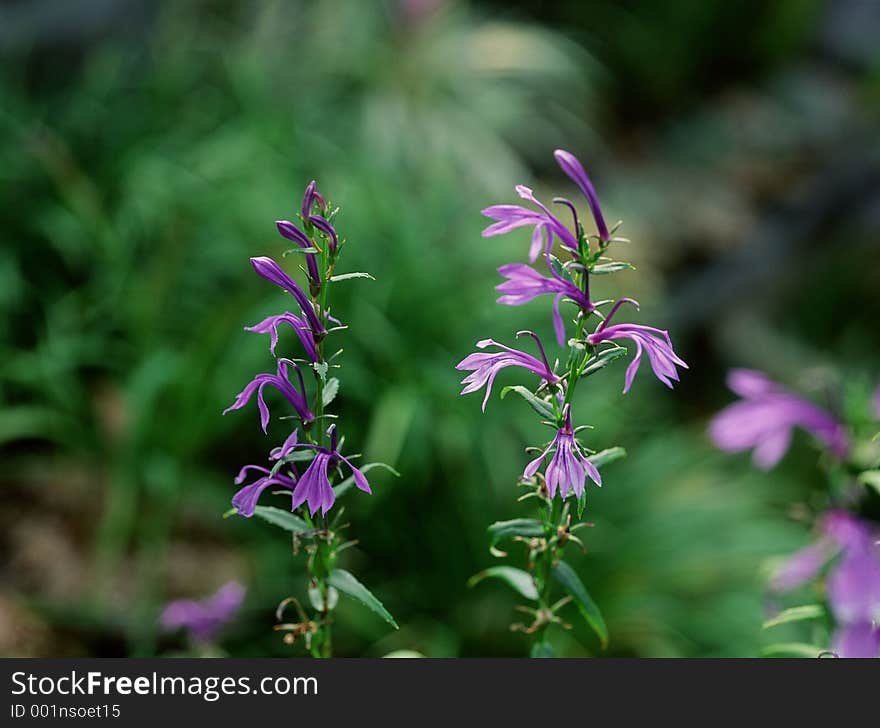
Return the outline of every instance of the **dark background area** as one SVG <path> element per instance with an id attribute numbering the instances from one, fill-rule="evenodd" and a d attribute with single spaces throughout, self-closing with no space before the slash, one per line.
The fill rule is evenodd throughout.
<path id="1" fill-rule="evenodd" d="M 637 321 L 670 329 L 676 348 L 691 368 L 669 392 L 643 369 L 629 395 L 621 395 L 623 365 L 590 380 L 576 406 L 597 448 L 622 444 L 630 456 L 606 469 L 603 489 L 590 491 L 586 553 L 575 564 L 610 625 L 611 645 L 603 654 L 585 627 L 552 635 L 560 655 L 753 656 L 761 646 L 767 564 L 810 540 L 808 526 L 792 517 L 815 504 L 824 487 L 808 437 L 769 475 L 714 450 L 704 431 L 709 417 L 732 398 L 723 381 L 730 366 L 756 367 L 836 411 L 845 388 L 868 390 L 878 378 L 880 178 L 880 4 L 855 0 L 754 2 L 386 2 L 145 2 L 19 0 L 0 4 L 0 445 L 1 653 L 22 656 L 153 655 L 181 650 L 180 636 L 160 634 L 156 614 L 169 598 L 206 595 L 231 578 L 248 586 L 245 608 L 220 641 L 232 656 L 300 654 L 272 632 L 275 604 L 304 590 L 303 568 L 284 534 L 257 520 L 223 519 L 240 465 L 261 460 L 282 430 L 262 436 L 254 411 L 219 416 L 247 380 L 269 363 L 265 339 L 241 330 L 284 305 L 249 269 L 249 256 L 282 254 L 273 220 L 293 217 L 310 178 L 342 208 L 336 225 L 349 241 L 342 265 L 377 277 L 338 287 L 333 311 L 348 324 L 337 408 L 350 446 L 399 469 L 400 479 L 377 473 L 372 498 L 353 493 L 346 505 L 359 546 L 346 552 L 346 561 L 402 624 L 394 635 L 371 613 L 343 602 L 335 637 L 339 654 L 357 656 L 414 648 L 430 656 L 523 655 L 526 640 L 508 630 L 516 600 L 500 584 L 466 588 L 468 576 L 490 564 L 485 528 L 491 521 L 529 514 L 513 485 L 540 430 L 522 403 L 494 398 L 481 416 L 478 396 L 460 398 L 456 363 L 485 336 L 511 343 L 513 331 L 529 327 L 551 339 L 548 306 L 496 307 L 497 265 L 526 258 L 528 232 L 483 240 L 481 207 L 515 200 L 514 184 L 529 184 L 544 198 L 575 192 L 553 163 L 552 149 L 565 147 L 585 162 L 611 221 L 621 219 L 635 270 L 600 283 L 600 297 L 631 295 L 643 303 Z"/>

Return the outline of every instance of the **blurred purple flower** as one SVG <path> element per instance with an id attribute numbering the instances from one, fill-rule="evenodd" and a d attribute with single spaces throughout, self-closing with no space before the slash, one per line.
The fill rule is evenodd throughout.
<path id="1" fill-rule="evenodd" d="M 224 585 L 214 594 L 206 599 L 199 601 L 184 599 L 172 601 L 166 605 L 160 616 L 160 624 L 167 630 L 185 628 L 194 642 L 203 643 L 212 641 L 219 629 L 233 618 L 243 603 L 246 591 L 242 585 L 233 581 Z"/>
<path id="2" fill-rule="evenodd" d="M 294 408 L 304 424 L 312 422 L 315 418 L 308 405 L 303 378 L 299 367 L 285 359 L 279 359 L 277 363 L 277 374 L 262 373 L 257 375 L 237 396 L 233 404 L 224 410 L 223 414 L 244 407 L 250 400 L 256 391 L 258 407 L 260 413 L 262 430 L 266 432 L 270 414 L 263 397 L 263 391 L 266 386 L 272 386 L 280 392 Z M 288 375 L 288 367 L 289 363 L 295 371 L 299 381 L 299 390 L 290 381 Z"/>
<path id="3" fill-rule="evenodd" d="M 503 369 L 510 366 L 517 366 L 525 368 L 537 375 L 549 384 L 554 384 L 560 380 L 548 363 L 543 346 L 537 335 L 530 331 L 517 332 L 517 337 L 523 334 L 531 336 L 536 341 L 541 359 L 498 343 L 491 339 L 484 339 L 476 343 L 477 348 L 483 349 L 489 346 L 496 346 L 503 350 L 499 352 L 476 352 L 469 355 L 456 366 L 459 371 L 473 371 L 461 381 L 465 386 L 461 394 L 468 394 L 486 386 L 486 390 L 482 405 L 483 412 L 489 398 L 495 377 Z"/>
<path id="4" fill-rule="evenodd" d="M 281 235 L 297 244 L 301 249 L 306 250 L 314 248 L 313 242 L 295 225 L 291 222 L 286 220 L 278 220 L 276 223 L 276 228 Z M 315 253 L 305 253 L 304 256 L 306 260 L 309 282 L 313 288 L 319 288 L 321 284 L 321 279 Z"/>
<path id="5" fill-rule="evenodd" d="M 285 290 L 293 296 L 299 305 L 316 339 L 320 339 L 326 333 L 326 329 L 319 319 L 308 297 L 298 284 L 291 279 L 280 267 L 277 262 L 268 257 L 255 257 L 250 259 L 253 267 L 257 274 Z"/>
<path id="6" fill-rule="evenodd" d="M 553 326 L 559 346 L 565 345 L 565 328 L 559 309 L 562 298 L 568 298 L 578 304 L 586 314 L 595 308 L 588 295 L 571 282 L 558 275 L 549 262 L 547 263 L 553 277 L 545 277 L 527 265 L 523 264 L 510 264 L 499 267 L 498 272 L 508 280 L 495 287 L 503 295 L 496 299 L 498 303 L 509 305 L 522 305 L 543 294 L 555 294 L 553 309 Z"/>
<path id="7" fill-rule="evenodd" d="M 497 221 L 483 230 L 482 237 L 490 237 L 507 233 L 522 226 L 534 226 L 531 246 L 529 252 L 529 261 L 534 262 L 541 251 L 546 236 L 545 250 L 552 246 L 552 235 L 556 235 L 564 246 L 577 253 L 578 248 L 578 240 L 558 218 L 550 212 L 548 208 L 536 199 L 532 190 L 524 185 L 517 185 L 515 189 L 520 197 L 531 202 L 540 208 L 540 212 L 516 205 L 499 205 L 488 207 L 481 211 L 483 215 Z"/>
<path id="8" fill-rule="evenodd" d="M 278 325 L 287 324 L 292 327 L 304 347 L 306 355 L 310 361 L 316 362 L 320 361 L 312 331 L 306 320 L 288 312 L 271 316 L 250 327 L 245 327 L 245 331 L 270 334 L 270 351 L 274 356 L 278 338 Z"/>
<path id="9" fill-rule="evenodd" d="M 595 190 L 589 178 L 579 160 L 573 155 L 565 150 L 557 149 L 553 154 L 560 167 L 578 186 L 586 198 L 591 210 L 597 229 L 599 238 L 603 241 L 608 241 L 611 237 L 603 216 Z"/>
<path id="10" fill-rule="evenodd" d="M 821 521 L 821 537 L 817 542 L 797 552 L 787 560 L 777 572 L 771 583 L 773 590 L 781 592 L 789 591 L 802 585 L 814 577 L 837 553 L 841 558 L 832 566 L 827 582 L 829 604 L 838 624 L 831 649 L 841 657 L 880 657 L 880 627 L 876 626 L 880 618 L 880 544 L 875 533 L 870 525 L 843 511 L 830 511 Z"/>
<path id="11" fill-rule="evenodd" d="M 557 431 L 555 438 L 541 454 L 528 464 L 523 473 L 523 478 L 530 478 L 535 475 L 550 450 L 555 451 L 545 472 L 545 480 L 550 498 L 556 497 L 557 489 L 563 501 L 572 490 L 579 499 L 584 493 L 586 476 L 590 477 L 597 485 L 601 487 L 601 476 L 596 468 L 581 451 L 573 432 L 570 414 L 568 414 L 563 427 Z"/>
<path id="12" fill-rule="evenodd" d="M 675 366 L 687 369 L 688 365 L 674 352 L 668 331 L 642 325 L 629 323 L 614 325 L 608 325 L 614 315 L 623 303 L 633 304 L 638 310 L 638 302 L 624 297 L 616 302 L 605 319 L 600 323 L 595 332 L 587 336 L 587 342 L 594 346 L 604 341 L 626 338 L 632 340 L 636 346 L 636 353 L 626 372 L 623 392 L 628 393 L 641 362 L 643 351 L 647 353 L 650 365 L 656 377 L 669 388 L 673 388 L 673 383 L 680 380 Z"/>
<path id="13" fill-rule="evenodd" d="M 743 399 L 722 410 L 710 423 L 710 435 L 717 446 L 724 451 L 738 452 L 753 448 L 753 461 L 757 467 L 768 471 L 783 457 L 790 444 L 794 427 L 800 427 L 810 432 L 821 441 L 839 458 L 845 457 L 848 451 L 848 440 L 842 424 L 829 413 L 783 388 L 762 373 L 754 370 L 737 369 L 731 371 L 727 378 L 728 387 Z"/>
<path id="14" fill-rule="evenodd" d="M 330 440 L 330 447 L 326 448 L 308 443 L 295 443 L 291 448 L 307 448 L 315 450 L 315 457 L 298 481 L 294 490 L 292 508 L 295 509 L 306 502 L 312 517 L 319 508 L 324 515 L 333 505 L 335 497 L 327 471 L 343 463 L 351 470 L 355 484 L 359 489 L 369 494 L 372 492 L 366 476 L 346 458 L 336 451 L 338 444 L 336 426 L 332 425 L 327 430 Z"/>

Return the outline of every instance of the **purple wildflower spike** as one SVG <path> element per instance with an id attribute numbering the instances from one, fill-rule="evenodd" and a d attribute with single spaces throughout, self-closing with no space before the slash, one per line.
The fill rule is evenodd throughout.
<path id="1" fill-rule="evenodd" d="M 264 256 L 251 258 L 251 263 L 257 274 L 285 290 L 293 296 L 299 305 L 316 339 L 323 337 L 326 333 L 326 329 L 319 319 L 309 299 L 301 287 L 288 276 L 273 259 Z"/>
<path id="2" fill-rule="evenodd" d="M 160 624 L 167 630 L 182 628 L 187 629 L 193 641 L 199 643 L 210 642 L 222 626 L 230 621 L 240 609 L 246 593 L 244 587 L 233 581 L 222 586 L 215 594 L 204 600 L 198 601 L 188 599 L 176 600 L 167 604 L 160 617 Z"/>
<path id="3" fill-rule="evenodd" d="M 368 481 L 363 472 L 352 464 L 350 460 L 337 451 L 337 435 L 335 425 L 331 425 L 327 432 L 330 438 L 330 447 L 326 448 L 308 443 L 299 443 L 292 446 L 294 448 L 306 448 L 314 450 L 316 455 L 296 484 L 293 494 L 293 510 L 307 502 L 312 517 L 319 508 L 324 515 L 333 505 L 335 498 L 328 474 L 328 470 L 342 462 L 351 470 L 355 484 L 361 490 L 369 494 L 372 492 Z"/>
<path id="4" fill-rule="evenodd" d="M 731 371 L 728 377 L 728 387 L 742 398 L 721 411 L 711 422 L 710 435 L 717 446 L 724 451 L 739 452 L 753 448 L 753 461 L 758 468 L 768 470 L 777 464 L 789 447 L 794 427 L 800 427 L 811 433 L 821 441 L 839 458 L 845 457 L 849 448 L 847 435 L 841 423 L 828 412 L 792 393 L 771 380 L 761 372 L 741 369 Z"/>
<path id="5" fill-rule="evenodd" d="M 306 355 L 310 361 L 315 362 L 319 361 L 316 345 L 312 331 L 305 319 L 288 312 L 281 314 L 270 316 L 252 327 L 245 327 L 246 331 L 270 334 L 270 351 L 274 356 L 278 338 L 278 326 L 286 323 L 292 327 L 303 345 Z"/>
<path id="6" fill-rule="evenodd" d="M 520 331 L 517 335 L 528 335 L 535 339 L 540 353 L 540 359 L 513 348 L 501 344 L 491 339 L 484 339 L 476 343 L 477 348 L 483 349 L 489 346 L 495 346 L 503 350 L 498 352 L 476 352 L 469 355 L 455 367 L 460 371 L 473 371 L 461 381 L 466 385 L 462 391 L 462 395 L 476 391 L 485 386 L 486 390 L 482 405 L 484 411 L 489 398 L 495 377 L 503 369 L 510 366 L 518 366 L 529 370 L 540 377 L 550 386 L 561 380 L 552 370 L 547 360 L 542 343 L 536 334 L 530 331 Z"/>
<path id="7" fill-rule="evenodd" d="M 555 451 L 545 472 L 545 480 L 550 498 L 556 497 L 557 489 L 563 501 L 572 490 L 579 499 L 583 494 L 587 475 L 600 487 L 602 483 L 601 476 L 596 468 L 581 451 L 573 432 L 570 413 L 568 413 L 563 427 L 559 429 L 553 441 L 542 453 L 528 464 L 523 473 L 523 478 L 530 478 L 535 475 L 550 450 Z"/>
<path id="8" fill-rule="evenodd" d="M 578 185 L 588 202 L 596 225 L 599 237 L 604 242 L 610 241 L 610 235 L 599 204 L 598 197 L 592 184 L 582 165 L 576 157 L 565 150 L 557 149 L 553 154 L 562 171 Z"/>
<path id="9" fill-rule="evenodd" d="M 275 223 L 278 231 L 283 237 L 296 243 L 301 249 L 306 250 L 314 247 L 313 242 L 297 227 L 292 222 L 285 220 L 279 220 Z M 305 255 L 310 287 L 320 287 L 321 280 L 315 253 L 306 253 Z"/>
<path id="10" fill-rule="evenodd" d="M 632 299 L 622 298 L 615 303 L 605 320 L 600 323 L 595 332 L 587 336 L 587 342 L 594 346 L 604 341 L 626 338 L 632 340 L 636 346 L 636 354 L 626 371 L 623 392 L 627 393 L 631 387 L 635 376 L 639 368 L 643 352 L 647 353 L 651 367 L 656 377 L 669 388 L 673 388 L 673 382 L 680 380 L 675 366 L 687 369 L 688 365 L 674 352 L 668 331 L 638 324 L 625 323 L 627 324 L 608 325 L 614 315 L 623 303 L 630 303 L 638 309 L 638 303 Z"/>
<path id="11" fill-rule="evenodd" d="M 555 294 L 553 309 L 553 319 L 554 329 L 558 343 L 562 346 L 565 344 L 565 330 L 559 307 L 563 298 L 568 298 L 578 304 L 585 313 L 592 311 L 595 307 L 587 295 L 574 284 L 557 275 L 551 266 L 552 277 L 545 277 L 527 265 L 523 264 L 508 264 L 498 268 L 498 272 L 508 280 L 495 288 L 503 295 L 496 299 L 498 303 L 509 305 L 522 305 L 543 294 Z"/>
<path id="12" fill-rule="evenodd" d="M 290 363 L 293 367 L 299 381 L 299 390 L 288 379 L 288 360 L 278 359 L 276 374 L 262 373 L 257 375 L 237 396 L 234 402 L 222 414 L 242 408 L 249 402 L 255 392 L 257 392 L 258 409 L 260 413 L 262 430 L 266 432 L 270 414 L 263 397 L 263 391 L 266 386 L 272 386 L 280 392 L 294 408 L 304 424 L 312 422 L 315 418 L 308 405 L 305 393 L 305 386 L 300 369 L 294 364 Z"/>

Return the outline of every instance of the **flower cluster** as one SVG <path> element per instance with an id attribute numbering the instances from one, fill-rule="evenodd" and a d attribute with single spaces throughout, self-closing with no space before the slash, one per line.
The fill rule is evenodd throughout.
<path id="1" fill-rule="evenodd" d="M 485 386 L 484 409 L 494 381 L 500 369 L 511 366 L 523 367 L 541 378 L 541 386 L 556 391 L 550 399 L 557 424 L 556 436 L 541 456 L 526 468 L 524 478 L 533 477 L 547 453 L 554 452 L 549 468 L 563 500 L 571 490 L 580 497 L 583 491 L 583 472 L 599 485 L 601 480 L 579 448 L 571 427 L 571 396 L 579 378 L 594 371 L 592 364 L 609 361 L 602 354 L 619 349 L 613 342 L 628 338 L 635 346 L 635 354 L 625 374 L 624 393 L 629 391 L 645 353 L 656 377 L 670 389 L 679 378 L 677 368 L 687 368 L 686 364 L 674 351 L 667 331 L 636 323 L 610 324 L 624 303 L 639 309 L 639 303 L 626 297 L 613 303 L 605 317 L 599 312 L 603 302 L 593 302 L 590 293 L 590 275 L 631 268 L 628 264 L 611 261 L 604 256 L 610 244 L 616 240 L 608 229 L 592 184 L 580 162 L 570 153 L 558 149 L 554 155 L 560 167 L 575 183 L 585 196 L 598 232 L 592 238 L 586 235 L 574 203 L 565 198 L 555 198 L 554 202 L 567 208 L 572 217 L 573 229 L 569 229 L 526 186 L 518 185 L 516 190 L 520 197 L 536 206 L 537 210 L 510 204 L 491 206 L 481 212 L 495 222 L 483 231 L 483 237 L 500 235 L 524 226 L 533 228 L 529 258 L 532 263 L 542 256 L 546 269 L 546 275 L 525 264 L 508 264 L 497 269 L 506 280 L 497 287 L 500 304 L 522 305 L 543 294 L 553 294 L 552 319 L 558 345 L 570 347 L 569 364 L 561 376 L 550 366 L 541 340 L 533 332 L 520 332 L 535 338 L 541 359 L 488 339 L 476 343 L 481 350 L 492 344 L 502 350 L 496 353 L 473 353 L 457 365 L 458 370 L 473 371 L 463 381 L 465 395 Z M 565 302 L 574 305 L 575 338 L 568 340 L 561 307 Z M 553 255 L 554 241 L 559 241 L 566 260 L 562 261 Z M 597 324 L 591 334 L 586 331 L 590 315 L 598 317 Z"/>
<path id="2" fill-rule="evenodd" d="M 584 509 L 586 480 L 601 486 L 602 480 L 598 467 L 624 454 L 620 447 L 596 453 L 582 445 L 573 422 L 573 397 L 577 384 L 627 352 L 617 342 L 628 338 L 636 350 L 624 376 L 624 393 L 629 391 L 645 354 L 654 375 L 670 389 L 687 366 L 674 350 L 667 331 L 637 323 L 612 323 L 625 303 L 639 309 L 638 302 L 626 297 L 615 302 L 594 300 L 591 294 L 591 277 L 633 268 L 627 263 L 610 259 L 607 254 L 612 244 L 621 241 L 607 225 L 594 188 L 580 162 L 570 153 L 558 149 L 554 155 L 561 169 L 583 192 L 597 232 L 588 236 L 574 203 L 562 197 L 553 200 L 571 221 L 570 227 L 534 195 L 533 189 L 520 185 L 515 188 L 520 198 L 533 206 L 498 204 L 481 211 L 494 222 L 483 231 L 483 237 L 501 235 L 523 227 L 532 229 L 528 258 L 533 265 L 539 261 L 543 271 L 521 262 L 501 266 L 498 270 L 505 280 L 498 287 L 500 304 L 519 306 L 546 294 L 552 296 L 552 326 L 562 355 L 552 363 L 539 337 L 529 330 L 516 333 L 534 338 L 538 357 L 487 338 L 476 343 L 479 350 L 462 360 L 456 367 L 466 373 L 462 395 L 486 388 L 482 406 L 486 406 L 497 374 L 508 366 L 523 369 L 539 378 L 535 388 L 507 387 L 501 392 L 513 391 L 523 397 L 555 431 L 549 442 L 535 449 L 537 455 L 525 466 L 521 481 L 543 504 L 541 519 L 517 519 L 492 525 L 493 554 L 505 555 L 493 547 L 496 539 L 509 536 L 529 544 L 528 572 L 505 567 L 480 573 L 475 580 L 488 576 L 503 578 L 524 596 L 538 603 L 531 626 L 513 626 L 541 636 L 549 623 L 560 623 L 556 610 L 572 599 L 578 602 L 583 615 L 604 642 L 607 635 L 595 605 L 584 601 L 586 592 L 575 573 L 558 557 L 568 542 L 580 543 L 572 531 L 587 524 L 571 525 L 569 495 L 575 499 L 579 518 Z M 554 604 L 549 600 L 553 578 L 562 585 L 569 595 Z M 545 655 L 550 649 L 540 636 L 533 652 Z"/>
<path id="3" fill-rule="evenodd" d="M 344 244 L 332 222 L 335 212 L 313 182 L 307 185 L 300 210 L 300 226 L 286 219 L 275 222 L 279 234 L 297 245 L 288 252 L 303 257 L 302 271 L 308 282 L 306 291 L 286 273 L 275 259 L 255 256 L 250 262 L 256 274 L 291 295 L 294 309 L 272 315 L 244 330 L 270 336 L 269 351 L 275 359 L 275 371 L 256 374 L 223 413 L 243 408 L 255 397 L 263 433 L 268 433 L 272 413 L 266 396 L 274 389 L 291 412 L 278 419 L 295 422 L 286 429 L 283 442 L 270 450 L 266 464 L 245 464 L 234 481 L 241 488 L 232 496 L 233 513 L 248 518 L 256 515 L 294 534 L 294 554 L 303 543 L 308 556 L 309 600 L 321 616 L 312 620 L 294 597 L 282 604 L 295 603 L 302 618 L 299 623 L 275 625 L 284 632 L 287 645 L 302 636 L 311 655 L 325 657 L 331 655 L 331 612 L 341 591 L 348 593 L 397 627 L 380 602 L 351 574 L 336 567 L 338 552 L 354 544 L 340 539 L 339 511 L 331 521 L 327 516 L 339 496 L 354 486 L 367 494 L 373 492 L 364 471 L 381 463 L 370 463 L 360 468 L 353 463 L 354 455 L 344 455 L 336 424 L 325 421 L 336 416 L 325 412 L 339 390 L 339 379 L 328 376 L 331 369 L 337 369 L 336 356 L 326 357 L 324 350 L 325 339 L 332 333 L 346 328 L 330 313 L 328 290 L 341 280 L 371 277 L 364 273 L 332 274 Z M 294 332 L 298 356 L 278 357 L 279 337 L 288 326 Z M 261 497 L 268 491 L 289 497 L 289 512 L 258 505 Z M 278 609 L 279 621 L 285 609 Z M 312 377 L 303 376 L 311 370 Z"/>
<path id="4" fill-rule="evenodd" d="M 827 598 L 827 610 L 815 605 L 794 608 L 768 622 L 769 626 L 803 618 L 812 619 L 827 616 L 835 626 L 830 639 L 830 652 L 841 657 L 880 657 L 880 529 L 858 514 L 867 495 L 865 486 L 880 485 L 880 451 L 875 420 L 880 420 L 880 389 L 875 391 L 858 422 L 844 422 L 841 418 L 786 389 L 758 371 L 739 369 L 729 372 L 728 387 L 741 398 L 718 413 L 710 423 L 709 434 L 719 448 L 730 453 L 753 449 L 752 460 L 757 467 L 767 471 L 777 464 L 789 449 L 795 427 L 808 431 L 828 457 L 822 459 L 829 479 L 826 511 L 816 518 L 819 539 L 787 558 L 774 573 L 770 587 L 777 595 L 792 592 L 812 580 L 828 566 L 824 586 Z M 820 653 L 823 647 L 806 645 L 803 651 Z"/>
<path id="5" fill-rule="evenodd" d="M 271 413 L 263 395 L 267 386 L 277 390 L 292 408 L 304 432 L 310 434 L 317 429 L 317 438 L 310 442 L 298 442 L 299 432 L 295 426 L 282 446 L 269 457 L 276 462 L 271 469 L 257 465 L 244 465 L 235 482 L 241 484 L 250 470 L 261 473 L 260 477 L 237 492 L 232 501 L 239 514 L 246 517 L 252 516 L 261 493 L 272 485 L 292 492 L 292 510 L 306 503 L 312 517 L 319 509 L 324 516 L 333 505 L 335 498 L 329 474 L 343 462 L 355 475 L 355 483 L 362 491 L 370 493 L 371 489 L 364 474 L 336 451 L 336 428 L 332 425 L 327 431 L 332 443 L 330 449 L 323 447 L 321 424 L 315 427 L 317 412 L 326 404 L 323 389 L 329 364 L 323 356 L 323 341 L 328 332 L 327 324 L 340 325 L 321 304 L 321 293 L 326 283 L 322 268 L 331 270 L 339 247 L 339 236 L 325 216 L 326 202 L 317 190 L 314 180 L 306 188 L 301 211 L 304 227 L 316 229 L 324 239 L 323 247 L 292 223 L 285 220 L 276 222 L 276 227 L 284 237 L 297 243 L 306 259 L 306 269 L 311 297 L 270 257 L 257 257 L 250 259 L 254 272 L 289 293 L 297 304 L 297 313 L 286 311 L 269 317 L 244 330 L 270 334 L 270 352 L 275 356 L 281 324 L 286 324 L 292 328 L 300 343 L 307 363 L 314 371 L 322 401 L 314 405 L 310 404 L 301 367 L 292 359 L 276 358 L 276 373 L 261 373 L 245 386 L 224 413 L 242 408 L 256 395 L 262 430 L 266 433 Z M 315 457 L 301 477 L 289 457 L 297 447 L 314 451 Z M 320 209 L 317 214 L 312 212 L 315 205 Z"/>

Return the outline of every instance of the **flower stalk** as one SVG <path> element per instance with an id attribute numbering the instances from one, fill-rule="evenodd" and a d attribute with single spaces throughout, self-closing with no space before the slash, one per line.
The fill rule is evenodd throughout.
<path id="1" fill-rule="evenodd" d="M 559 149 L 555 155 L 560 167 L 584 193 L 598 233 L 588 237 L 572 202 L 560 197 L 553 201 L 569 209 L 574 229 L 567 228 L 526 186 L 516 186 L 517 195 L 536 206 L 537 210 L 516 205 L 498 205 L 482 210 L 494 222 L 482 232 L 486 238 L 524 227 L 534 228 L 528 258 L 533 264 L 542 256 L 546 275 L 525 264 L 507 264 L 498 269 L 506 281 L 497 287 L 503 305 L 523 305 L 544 294 L 553 294 L 552 318 L 554 333 L 565 363 L 562 375 L 551 366 L 540 338 L 532 332 L 518 332 L 535 338 L 542 360 L 487 339 L 476 344 L 481 350 L 491 343 L 505 350 L 495 354 L 473 353 L 458 364 L 458 369 L 473 372 L 464 378 L 464 395 L 486 386 L 484 409 L 495 377 L 504 367 L 517 366 L 541 378 L 535 390 L 523 386 L 505 387 L 500 396 L 512 390 L 526 400 L 556 434 L 547 445 L 531 449 L 537 456 L 526 465 L 519 483 L 528 490 L 519 500 L 538 499 L 537 518 L 519 518 L 490 525 L 493 555 L 506 556 L 496 545 L 504 538 L 526 545 L 526 568 L 490 567 L 472 578 L 471 585 L 487 577 L 500 578 L 534 605 L 517 607 L 532 617 L 531 624 L 515 623 L 511 629 L 533 636 L 532 656 L 550 656 L 548 629 L 554 623 L 570 629 L 559 613 L 572 602 L 605 647 L 608 637 L 604 619 L 575 571 L 563 558 L 570 543 L 585 548 L 574 532 L 591 524 L 579 522 L 585 508 L 587 479 L 601 487 L 599 468 L 625 454 L 621 447 L 596 452 L 581 444 L 572 418 L 578 384 L 627 352 L 613 340 L 627 337 L 635 344 L 636 353 L 626 373 L 624 392 L 628 391 L 645 352 L 658 379 L 669 387 L 678 379 L 677 367 L 688 367 L 673 351 L 667 332 L 638 324 L 608 325 L 624 302 L 635 303 L 630 298 L 616 302 L 605 317 L 599 309 L 610 302 L 594 302 L 591 297 L 591 276 L 632 269 L 628 263 L 611 260 L 607 254 L 611 244 L 620 241 L 606 225 L 594 188 L 579 161 L 572 155 Z M 575 305 L 574 337 L 566 339 L 567 324 L 561 310 L 563 304 Z M 595 329 L 587 334 L 592 315 L 600 319 Z M 564 260 L 552 255 L 556 240 Z"/>
<path id="2" fill-rule="evenodd" d="M 276 221 L 277 232 L 298 245 L 291 252 L 303 255 L 306 262 L 302 269 L 308 281 L 307 293 L 272 258 L 260 257 L 250 260 L 257 274 L 290 294 L 298 310 L 271 316 L 247 331 L 270 334 L 270 351 L 277 359 L 277 373 L 256 375 L 226 411 L 243 408 L 256 393 L 262 428 L 267 433 L 271 414 L 263 395 L 266 388 L 277 389 L 294 409 L 294 424 L 281 445 L 270 452 L 271 470 L 258 465 L 245 465 L 236 481 L 240 485 L 251 470 L 263 474 L 233 496 L 233 512 L 250 519 L 254 514 L 292 533 L 294 556 L 302 549 L 307 554 L 308 597 L 315 614 L 311 617 L 298 599 L 291 597 L 278 606 L 276 630 L 284 631 L 286 644 L 293 644 L 301 637 L 312 657 L 332 657 L 333 612 L 341 592 L 365 604 L 396 629 L 396 623 L 381 603 L 350 573 L 337 567 L 339 553 L 355 543 L 341 539 L 340 507 L 332 519 L 327 516 L 334 503 L 353 486 L 369 495 L 372 491 L 364 472 L 383 463 L 370 463 L 359 468 L 341 451 L 344 440 L 337 435 L 336 415 L 326 411 L 339 389 L 339 379 L 328 374 L 340 366 L 325 358 L 326 337 L 345 328 L 330 313 L 330 289 L 339 282 L 332 273 L 344 245 L 331 222 L 334 215 L 313 181 L 307 186 L 300 212 L 301 228 L 286 220 Z M 277 357 L 280 324 L 288 324 L 295 332 L 305 358 Z M 270 485 L 290 499 L 290 512 L 257 504 Z M 313 387 L 309 398 L 300 364 L 313 370 Z M 298 622 L 284 622 L 285 610 L 294 604 Z M 364 274 L 350 274 L 340 278 L 369 277 Z"/>

